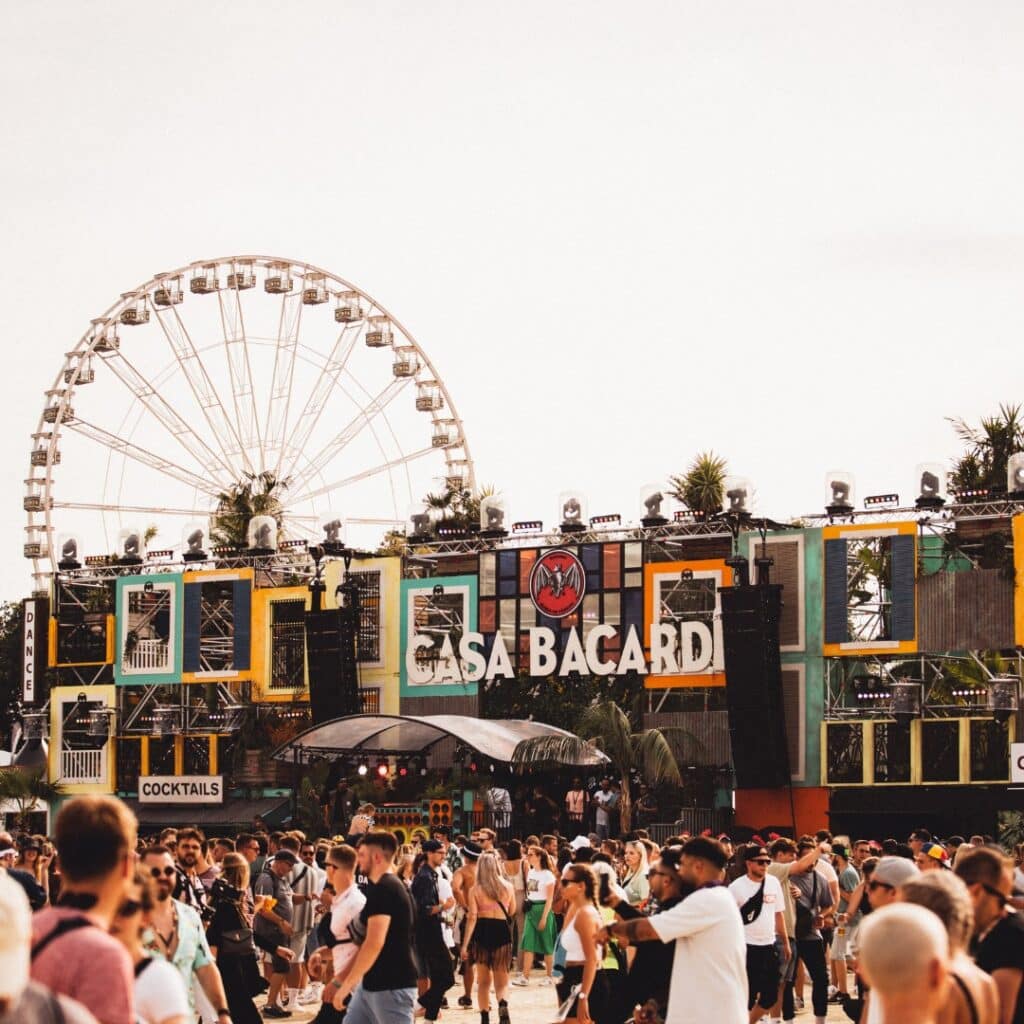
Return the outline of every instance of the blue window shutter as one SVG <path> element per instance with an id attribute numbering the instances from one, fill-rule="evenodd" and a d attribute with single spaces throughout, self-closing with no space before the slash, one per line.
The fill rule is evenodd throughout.
<path id="1" fill-rule="evenodd" d="M 824 639 L 826 643 L 843 643 L 849 640 L 847 610 L 847 541 L 840 539 L 832 539 L 824 541 Z"/>
<path id="2" fill-rule="evenodd" d="M 233 649 L 233 666 L 236 671 L 247 671 L 251 666 L 251 581 L 247 579 L 235 581 L 233 585 L 233 614 L 234 626 Z"/>
<path id="3" fill-rule="evenodd" d="M 202 587 L 200 583 L 186 583 L 184 587 L 183 630 L 183 654 L 182 669 L 186 672 L 197 672 L 201 670 L 200 649 L 201 600 Z"/>
<path id="4" fill-rule="evenodd" d="M 916 552 L 915 537 L 911 535 L 899 535 L 891 538 L 892 567 L 891 608 L 892 640 L 909 641 L 914 639 L 916 634 L 915 579 Z"/>

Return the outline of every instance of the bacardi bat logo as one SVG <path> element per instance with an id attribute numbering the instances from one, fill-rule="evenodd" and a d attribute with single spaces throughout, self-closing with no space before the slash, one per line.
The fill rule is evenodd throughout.
<path id="1" fill-rule="evenodd" d="M 572 613 L 582 601 L 585 591 L 585 570 L 576 555 L 566 550 L 551 550 L 537 560 L 530 574 L 530 594 L 536 609 L 550 618 L 561 618 Z"/>

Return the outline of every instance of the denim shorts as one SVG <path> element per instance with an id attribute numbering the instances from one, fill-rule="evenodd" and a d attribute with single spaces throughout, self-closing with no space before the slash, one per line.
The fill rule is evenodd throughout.
<path id="1" fill-rule="evenodd" d="M 354 991 L 345 1016 L 345 1024 L 412 1024 L 417 993 L 416 988 L 408 988 L 378 991 L 374 992 L 366 991 L 360 983 Z"/>

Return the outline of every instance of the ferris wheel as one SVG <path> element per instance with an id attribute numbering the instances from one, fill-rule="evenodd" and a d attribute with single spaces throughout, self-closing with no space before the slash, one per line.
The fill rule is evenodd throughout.
<path id="1" fill-rule="evenodd" d="M 108 555 L 130 531 L 151 536 L 150 547 L 180 551 L 189 530 L 206 525 L 224 495 L 248 483 L 258 491 L 270 480 L 280 504 L 282 539 L 316 542 L 329 524 L 343 523 L 349 545 L 375 547 L 386 529 L 399 527 L 428 491 L 473 488 L 473 466 L 462 423 L 447 388 L 425 352 L 391 312 L 354 285 L 322 269 L 292 260 L 259 256 L 240 256 L 199 262 L 159 275 L 120 297 L 89 328 L 65 358 L 46 397 L 32 443 L 24 503 L 28 518 L 25 551 L 40 589 L 71 551 Z"/>

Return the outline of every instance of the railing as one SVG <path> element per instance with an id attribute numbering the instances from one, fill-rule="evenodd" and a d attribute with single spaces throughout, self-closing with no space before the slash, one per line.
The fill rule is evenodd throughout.
<path id="1" fill-rule="evenodd" d="M 124 654 L 124 664 L 126 669 L 135 670 L 152 670 L 168 668 L 169 652 L 170 648 L 167 641 L 147 639 L 149 640 L 138 640 L 133 648 Z"/>
<path id="2" fill-rule="evenodd" d="M 60 762 L 59 769 L 60 781 L 67 784 L 94 783 L 101 783 L 105 781 L 105 749 L 73 750 L 64 749 L 60 753 Z"/>

